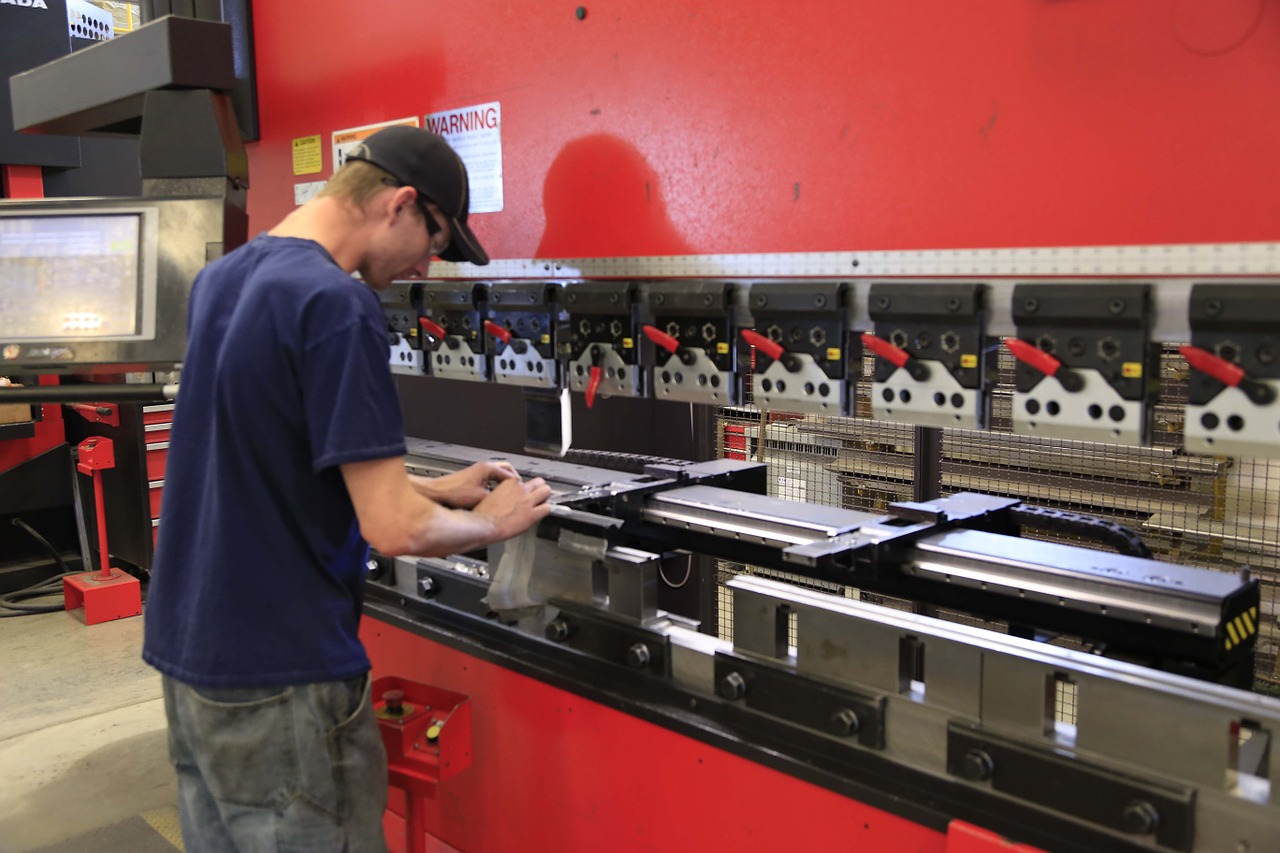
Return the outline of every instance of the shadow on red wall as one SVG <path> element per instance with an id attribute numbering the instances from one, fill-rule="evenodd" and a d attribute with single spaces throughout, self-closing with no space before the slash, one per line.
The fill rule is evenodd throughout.
<path id="1" fill-rule="evenodd" d="M 603 133 L 577 139 L 564 147 L 548 171 L 543 192 L 546 228 L 534 257 L 605 257 L 691 254 L 691 249 L 669 220 L 657 173 L 636 149 L 619 138 Z"/>

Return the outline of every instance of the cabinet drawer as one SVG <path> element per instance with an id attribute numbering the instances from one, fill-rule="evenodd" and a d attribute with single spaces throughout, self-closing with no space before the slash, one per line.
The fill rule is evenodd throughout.
<path id="1" fill-rule="evenodd" d="M 146 454 L 146 472 L 148 480 L 164 480 L 169 443 L 167 441 L 154 444 L 148 444 Z"/>
<path id="2" fill-rule="evenodd" d="M 169 441 L 171 424 L 167 421 L 162 423 L 148 424 L 144 426 L 144 441 L 148 445 Z"/>
<path id="3" fill-rule="evenodd" d="M 175 405 L 171 403 L 165 404 L 148 405 L 143 407 L 143 424 L 148 425 L 171 422 Z"/>
<path id="4" fill-rule="evenodd" d="M 150 516 L 153 520 L 159 517 L 164 480 L 154 480 L 149 483 L 149 494 Z"/>

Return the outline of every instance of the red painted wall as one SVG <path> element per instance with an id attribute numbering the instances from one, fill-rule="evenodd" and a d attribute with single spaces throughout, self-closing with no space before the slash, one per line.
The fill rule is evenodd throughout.
<path id="1" fill-rule="evenodd" d="M 586 18 L 578 21 L 574 4 L 529 0 L 471 0 L 461 3 L 384 0 L 369 4 L 316 0 L 306 4 L 258 3 L 254 10 L 263 138 L 251 147 L 251 229 L 264 230 L 293 206 L 291 176 L 290 139 L 322 133 L 329 175 L 328 135 L 336 129 L 496 100 L 502 102 L 505 210 L 476 216 L 476 230 L 494 258 L 1275 240 L 1280 234 L 1280 4 L 1258 0 L 916 0 L 809 0 L 790 4 L 585 0 Z"/>

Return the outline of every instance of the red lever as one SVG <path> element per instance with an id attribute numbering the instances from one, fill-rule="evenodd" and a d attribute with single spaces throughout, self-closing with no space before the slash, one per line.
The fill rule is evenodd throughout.
<path id="1" fill-rule="evenodd" d="M 1199 347 L 1184 345 L 1178 349 L 1193 369 L 1204 373 L 1226 385 L 1239 388 L 1255 403 L 1261 405 L 1269 405 L 1275 398 L 1273 387 L 1249 378 L 1241 367 Z"/>
<path id="2" fill-rule="evenodd" d="M 652 325 L 643 325 L 642 330 L 646 336 L 656 345 L 666 350 L 670 353 L 675 354 L 680 346 L 679 341 L 674 337 L 661 331 Z"/>
<path id="3" fill-rule="evenodd" d="M 588 408 L 593 408 L 595 398 L 602 376 L 602 367 L 594 365 L 590 368 L 589 379 L 585 393 L 585 400 Z"/>
<path id="4" fill-rule="evenodd" d="M 504 343 L 510 343 L 512 336 L 511 331 L 500 325 L 488 320 L 485 320 L 483 326 L 490 334 Z"/>
<path id="5" fill-rule="evenodd" d="M 782 345 L 753 330 L 745 329 L 741 332 L 743 338 L 752 346 L 759 350 L 772 359 L 777 360 L 784 354 L 785 350 Z"/>
<path id="6" fill-rule="evenodd" d="M 1073 393 L 1080 391 L 1084 386 L 1084 381 L 1079 373 L 1063 366 L 1060 360 L 1029 343 L 1013 337 L 1004 338 L 1004 343 L 1017 359 L 1046 375 L 1055 377 L 1064 390 Z"/>
<path id="7" fill-rule="evenodd" d="M 119 426 L 119 420 L 118 405 L 113 403 L 72 403 L 71 408 L 87 420 L 96 423 L 105 423 L 112 426 Z"/>
<path id="8" fill-rule="evenodd" d="M 1189 365 L 1194 369 L 1204 373 L 1224 384 L 1236 388 L 1246 377 L 1244 370 L 1240 367 L 1206 350 L 1194 346 L 1186 345 L 1180 347 L 1179 351 L 1186 359 Z"/>
<path id="9" fill-rule="evenodd" d="M 897 367 L 902 368 L 906 366 L 911 357 L 907 351 L 882 338 L 870 333 L 864 333 L 861 338 L 865 346 L 877 355 L 886 359 Z"/>
<path id="10" fill-rule="evenodd" d="M 1004 338 L 1004 344 L 1018 360 L 1049 376 L 1054 376 L 1062 366 L 1059 360 L 1029 343 L 1013 337 Z"/>
<path id="11" fill-rule="evenodd" d="M 431 336 L 440 341 L 444 340 L 447 334 L 445 329 L 441 326 L 428 318 L 424 317 L 419 318 L 419 323 L 426 332 Z"/>

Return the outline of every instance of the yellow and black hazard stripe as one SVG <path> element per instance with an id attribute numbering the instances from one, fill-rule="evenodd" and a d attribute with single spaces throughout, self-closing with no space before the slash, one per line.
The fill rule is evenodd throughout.
<path id="1" fill-rule="evenodd" d="M 1237 646 L 1242 644 L 1251 636 L 1257 633 L 1257 626 L 1258 608 L 1255 606 L 1226 622 L 1226 636 L 1224 640 L 1225 649 L 1230 650 Z"/>

